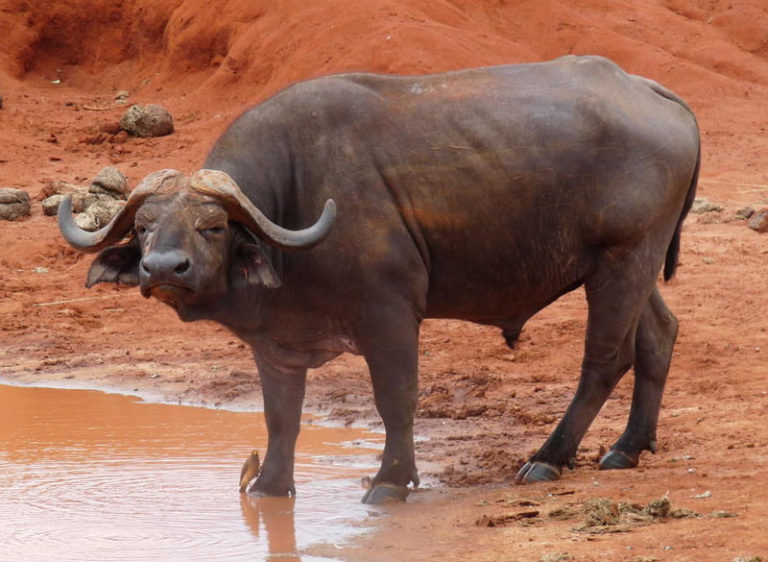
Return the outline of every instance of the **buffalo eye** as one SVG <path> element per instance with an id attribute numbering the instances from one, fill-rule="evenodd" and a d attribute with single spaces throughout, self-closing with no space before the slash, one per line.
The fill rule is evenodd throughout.
<path id="1" fill-rule="evenodd" d="M 214 225 L 216 226 L 211 226 L 203 228 L 198 228 L 198 232 L 205 236 L 215 236 L 224 233 L 225 229 L 224 225 Z"/>

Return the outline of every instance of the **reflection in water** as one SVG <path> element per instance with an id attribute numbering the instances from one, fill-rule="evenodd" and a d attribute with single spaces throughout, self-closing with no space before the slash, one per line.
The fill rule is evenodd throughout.
<path id="1" fill-rule="evenodd" d="M 295 502 L 294 498 L 259 498 L 242 494 L 241 499 L 241 506 L 244 519 L 255 536 L 259 538 L 262 519 L 263 527 L 266 531 L 270 560 L 277 560 L 289 562 L 301 560 L 297 554 L 294 518 L 294 508 Z"/>
<path id="2" fill-rule="evenodd" d="M 241 462 L 255 445 L 263 450 L 267 442 L 262 414 L 142 403 L 134 398 L 92 392 L 0 386 L 0 561 L 95 560 L 271 560 L 312 562 L 323 559 L 299 554 L 312 544 L 342 542 L 360 529 L 350 523 L 366 519 L 367 511 L 360 503 L 360 477 L 376 469 L 373 451 L 349 444 L 374 441 L 380 446 L 382 437 L 357 430 L 304 426 L 299 439 L 296 470 L 298 498 L 252 498 L 237 492 Z"/>

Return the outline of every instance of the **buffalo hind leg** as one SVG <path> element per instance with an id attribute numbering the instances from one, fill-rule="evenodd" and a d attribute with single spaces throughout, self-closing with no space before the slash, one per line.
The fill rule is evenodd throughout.
<path id="1" fill-rule="evenodd" d="M 385 427 L 385 444 L 380 468 L 362 499 L 362 503 L 377 504 L 392 500 L 405 500 L 408 494 L 408 483 L 419 485 L 419 479 L 415 463 L 413 432 L 414 416 L 418 398 L 418 340 L 419 324 L 412 313 L 397 314 L 396 307 L 373 307 L 366 316 L 373 322 L 363 329 L 364 333 L 358 340 L 369 368 L 376 406 Z"/>
<path id="2" fill-rule="evenodd" d="M 656 431 L 660 407 L 678 329 L 678 323 L 675 317 L 666 306 L 658 290 L 655 288 L 640 318 L 636 334 L 634 371 L 635 379 L 632 403 L 628 423 L 625 432 L 601 460 L 599 465 L 601 469 L 628 468 L 637 466 L 641 451 L 646 450 L 656 453 Z"/>
<path id="3" fill-rule="evenodd" d="M 282 373 L 268 364 L 257 359 L 257 363 L 262 387 L 265 417 L 268 433 L 267 451 L 257 479 L 247 490 L 249 494 L 265 496 L 295 496 L 294 469 L 295 447 L 300 428 L 301 413 L 305 391 L 306 377 L 306 370 L 299 373 Z"/>
<path id="4" fill-rule="evenodd" d="M 585 350 L 577 391 L 563 418 L 545 443 L 520 470 L 516 477 L 516 483 L 520 484 L 538 481 L 557 480 L 560 476 L 562 466 L 573 466 L 577 449 L 588 428 L 615 386 L 633 363 L 635 334 L 640 315 L 654 286 L 655 278 L 639 271 L 631 255 L 625 259 L 615 262 L 607 260 L 613 267 L 605 267 L 585 283 L 588 305 L 588 317 Z"/>

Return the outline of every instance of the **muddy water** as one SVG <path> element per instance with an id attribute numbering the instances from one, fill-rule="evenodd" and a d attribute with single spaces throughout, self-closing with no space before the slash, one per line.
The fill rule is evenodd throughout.
<path id="1" fill-rule="evenodd" d="M 356 430 L 327 428 L 304 424 L 297 449 L 297 498 L 242 498 L 238 491 L 239 468 L 252 447 L 265 448 L 266 432 L 261 414 L 144 403 L 134 398 L 91 391 L 0 386 L 0 561 L 98 560 L 280 560 L 301 561 L 329 560 L 302 554 L 305 549 L 319 543 L 340 544 L 362 530 L 356 522 L 367 518 L 368 510 L 360 504 L 360 476 L 373 473 L 377 447 L 382 445 L 382 436 Z"/>

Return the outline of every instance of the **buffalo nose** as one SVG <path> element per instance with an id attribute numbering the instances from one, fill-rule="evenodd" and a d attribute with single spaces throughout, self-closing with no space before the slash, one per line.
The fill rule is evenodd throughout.
<path id="1" fill-rule="evenodd" d="M 165 252 L 153 252 L 146 256 L 141 261 L 142 274 L 150 277 L 154 276 L 166 280 L 172 280 L 177 277 L 181 279 L 189 270 L 191 265 L 188 256 L 183 252 L 176 250 Z"/>

